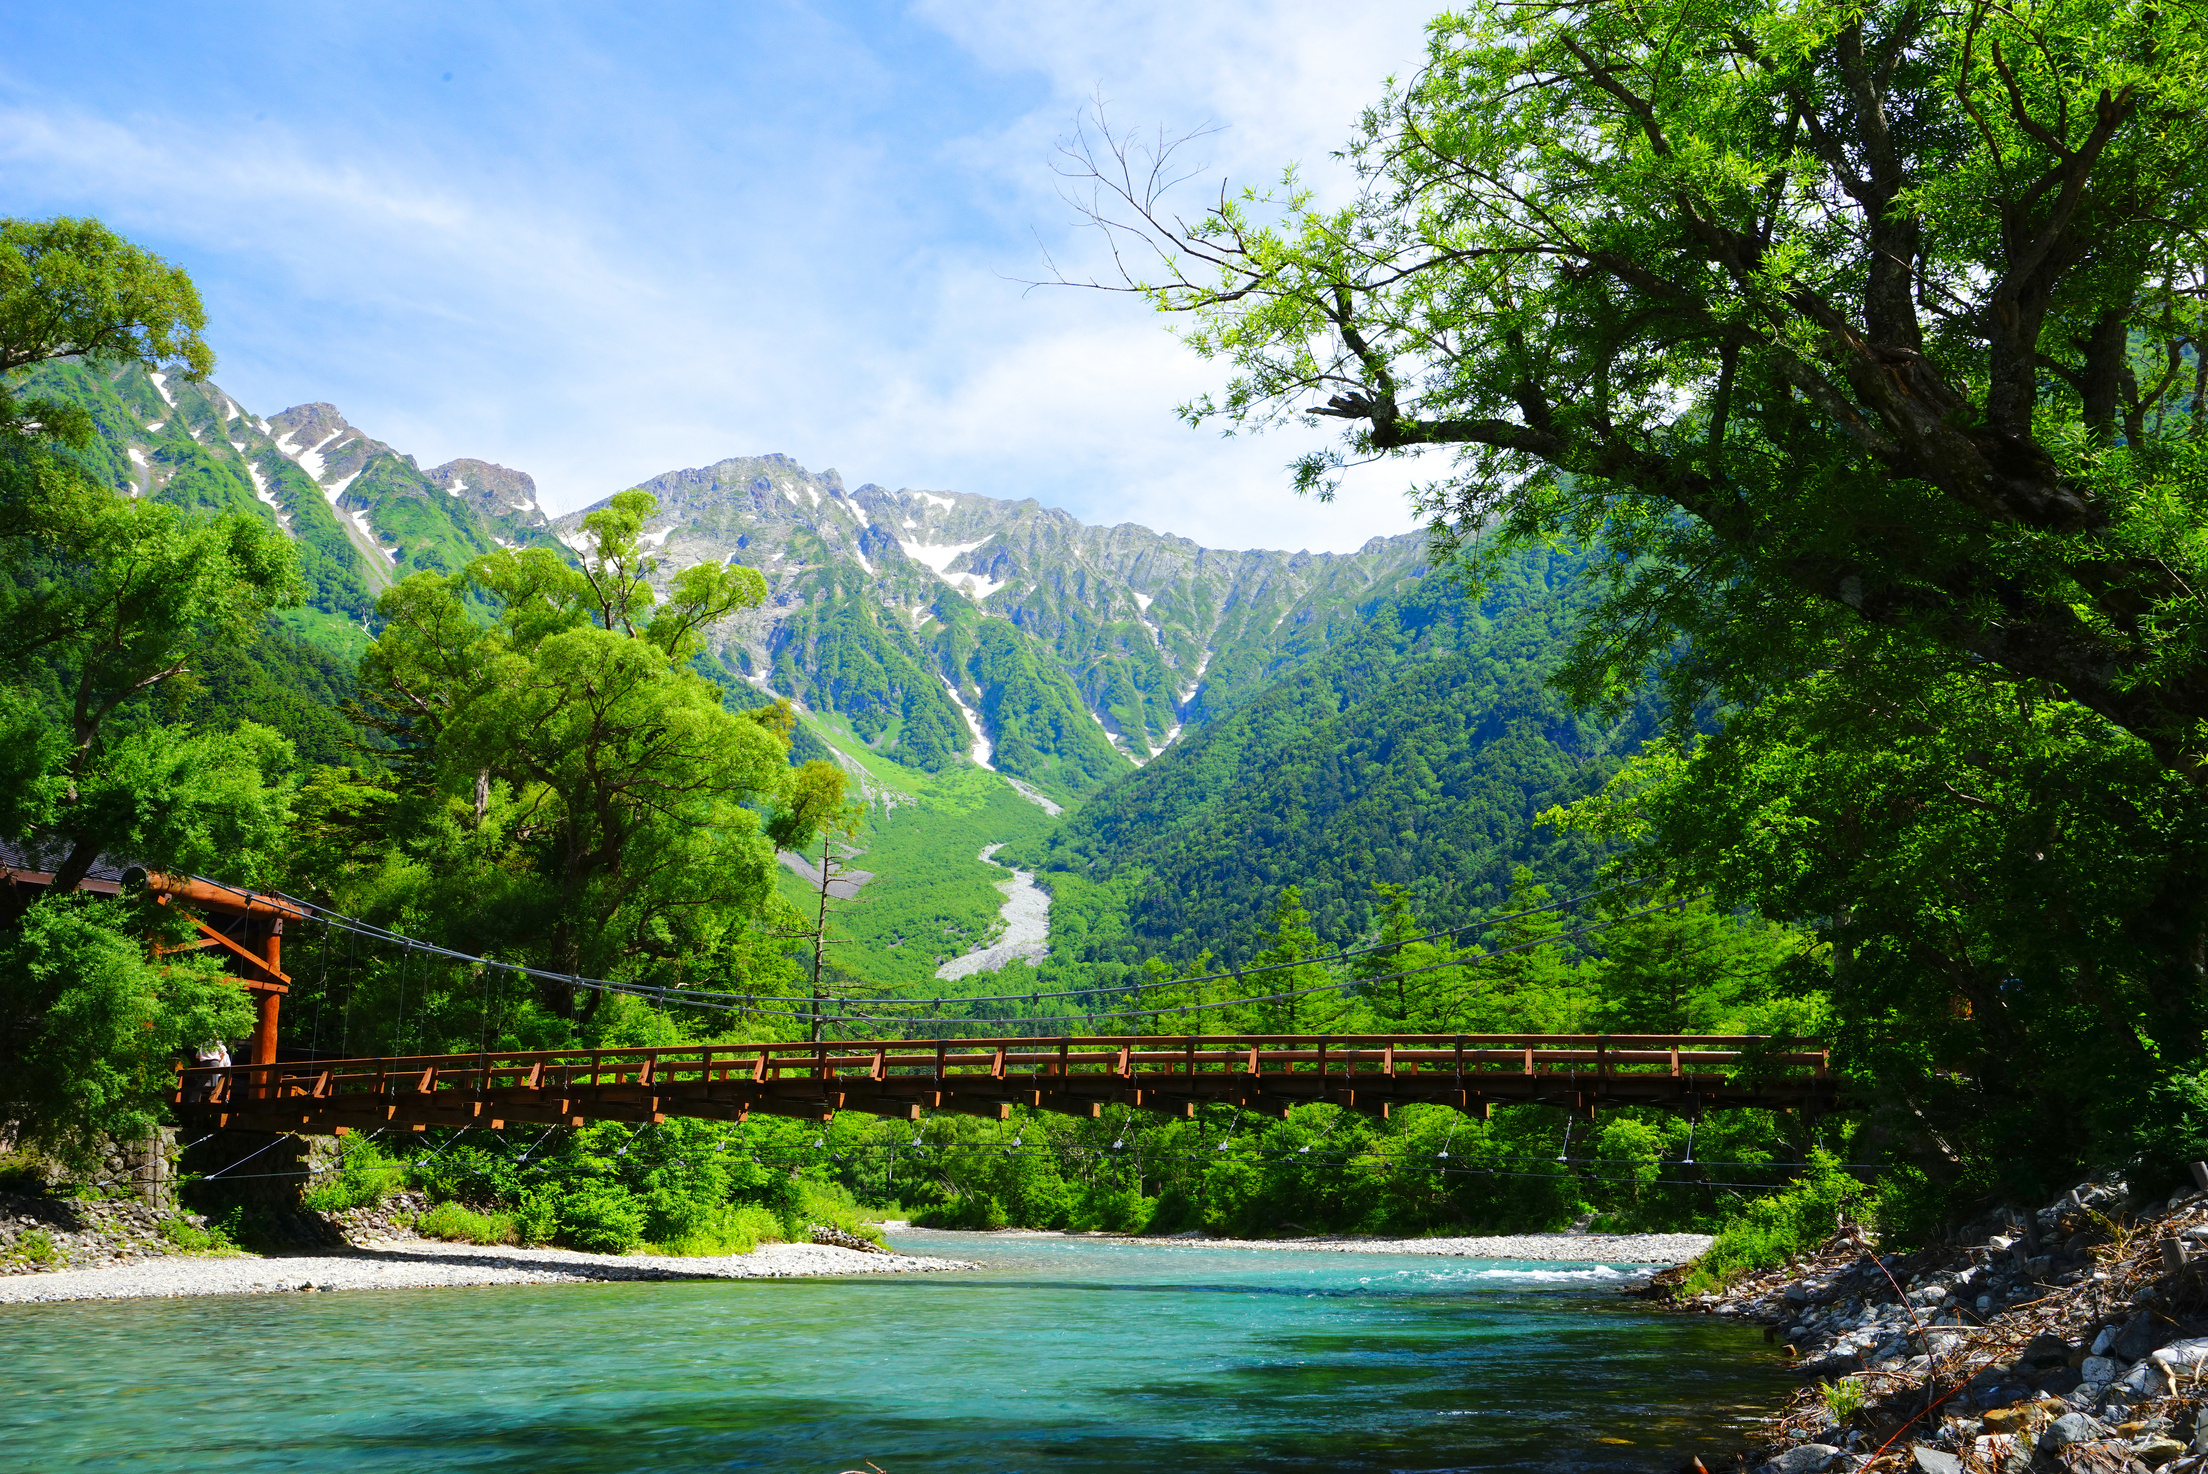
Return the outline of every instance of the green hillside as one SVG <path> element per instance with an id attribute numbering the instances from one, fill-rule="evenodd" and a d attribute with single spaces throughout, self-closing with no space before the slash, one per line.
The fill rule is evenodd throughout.
<path id="1" fill-rule="evenodd" d="M 1585 839 L 1556 837 L 1534 824 L 1537 813 L 1597 789 L 1651 730 L 1645 710 L 1607 728 L 1572 714 L 1546 684 L 1586 595 L 1573 581 L 1583 557 L 1541 549 L 1507 563 L 1476 602 L 1437 578 L 1371 604 L 1359 629 L 1309 664 L 1080 806 L 1045 841 L 1009 850 L 1006 857 L 1039 867 L 1047 884 L 1119 882 L 1127 928 L 1103 927 L 1109 952 L 1186 958 L 1206 946 L 1231 959 L 1251 953 L 1282 887 L 1298 885 L 1322 937 L 1345 940 L 1368 929 L 1374 881 L 1409 886 L 1422 915 L 1456 916 L 1504 897 L 1515 865 L 1530 864 L 1543 878 L 1575 886 L 1590 879 L 1598 853 Z"/>

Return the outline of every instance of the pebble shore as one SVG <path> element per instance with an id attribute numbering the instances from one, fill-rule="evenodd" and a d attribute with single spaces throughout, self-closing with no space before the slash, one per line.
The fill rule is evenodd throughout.
<path id="1" fill-rule="evenodd" d="M 939 1272 L 980 1268 L 969 1262 L 911 1255 L 863 1252 L 826 1244 L 763 1244 L 747 1255 L 696 1257 L 591 1254 L 550 1248 L 488 1247 L 420 1239 L 364 1243 L 341 1253 L 263 1258 L 251 1255 L 173 1256 L 114 1266 L 17 1275 L 0 1280 L 0 1304 L 232 1294 L 631 1280 L 752 1279 L 886 1273 Z"/>
<path id="2" fill-rule="evenodd" d="M 1128 1240 L 1150 1246 L 1282 1250 L 1314 1252 L 1407 1254 L 1522 1261 L 1558 1261 L 1661 1265 L 1680 1265 L 1703 1253 L 1711 1242 L 1710 1236 L 1693 1234 L 1534 1234 L 1510 1236 L 1431 1237 L 1398 1239 L 1358 1237 L 1310 1237 L 1274 1240 L 1252 1240 L 1181 1236 Z"/>

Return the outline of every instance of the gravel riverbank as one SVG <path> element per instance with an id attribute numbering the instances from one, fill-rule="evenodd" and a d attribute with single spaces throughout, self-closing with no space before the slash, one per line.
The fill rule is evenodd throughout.
<path id="1" fill-rule="evenodd" d="M 1556 1234 L 1499 1236 L 1429 1237 L 1399 1239 L 1325 1236 L 1269 1240 L 1181 1237 L 1131 1239 L 1147 1246 L 1283 1250 L 1311 1252 L 1408 1254 L 1505 1260 L 1591 1262 L 1669 1266 L 1683 1264 L 1708 1249 L 1710 1236 L 1693 1234 Z"/>
<path id="2" fill-rule="evenodd" d="M 415 1238 L 362 1244 L 342 1252 L 271 1257 L 178 1255 L 113 1266 L 16 1275 L 0 1280 L 0 1304 L 232 1294 L 628 1280 L 745 1279 L 962 1270 L 981 1267 L 970 1262 L 892 1253 L 863 1252 L 826 1244 L 763 1244 L 748 1255 L 708 1257 L 591 1254 L 550 1248 L 487 1247 Z"/>

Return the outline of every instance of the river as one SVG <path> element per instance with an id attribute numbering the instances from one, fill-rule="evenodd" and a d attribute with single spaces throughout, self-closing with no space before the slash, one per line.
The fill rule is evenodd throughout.
<path id="1" fill-rule="evenodd" d="M 986 1261 L 980 1274 L 795 1281 L 685 1282 L 353 1292 L 13 1306 L 0 1310 L 8 1348 L 0 1436 L 11 1469 L 419 1470 L 863 1472 L 869 1459 L 887 1474 L 1214 1471 L 1660 1470 L 1740 1443 L 1733 1429 L 1782 1398 L 1786 1381 L 1752 1328 L 1650 1312 L 1618 1297 L 1615 1269 L 1406 1256 L 1235 1250 L 916 1231 L 895 1235 L 910 1250 Z"/>

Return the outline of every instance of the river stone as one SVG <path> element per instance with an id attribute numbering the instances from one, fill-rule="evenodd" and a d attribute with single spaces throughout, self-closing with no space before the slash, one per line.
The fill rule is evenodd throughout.
<path id="1" fill-rule="evenodd" d="M 2041 1434 L 2038 1441 L 2039 1451 L 2047 1453 L 2055 1453 L 2073 1444 L 2110 1436 L 2110 1430 L 2097 1420 L 2081 1412 L 2071 1412 L 2053 1421 Z"/>
<path id="2" fill-rule="evenodd" d="M 2082 1381 L 2088 1384 L 2104 1384 L 2115 1381 L 2121 1369 L 2117 1362 L 2106 1356 L 2095 1354 L 2085 1358 L 2080 1369 Z"/>
<path id="3" fill-rule="evenodd" d="M 2113 1326 L 2109 1326 L 2102 1329 L 2091 1345 L 2090 1354 L 2095 1357 L 2110 1357 L 2120 1328 Z"/>
<path id="4" fill-rule="evenodd" d="M 2134 1446 L 2133 1457 L 2150 1468 L 2159 1468 L 2186 1453 L 2186 1445 L 2165 1435 L 2154 1435 Z"/>
<path id="5" fill-rule="evenodd" d="M 2120 1328 L 2107 1353 L 2126 1363 L 2134 1362 L 2146 1356 L 2155 1346 L 2155 1317 L 2149 1312 L 2142 1311 L 2136 1314 Z"/>
<path id="6" fill-rule="evenodd" d="M 1814 1474 L 1826 1468 L 1843 1452 L 1836 1446 L 1817 1443 L 1804 1443 L 1786 1451 L 1767 1463 L 1757 1467 L 1753 1474 Z"/>
<path id="7" fill-rule="evenodd" d="M 1962 1465 L 1958 1455 L 1923 1444 L 1917 1444 L 1913 1450 L 1914 1465 L 1919 1474 L 1961 1474 Z"/>
<path id="8" fill-rule="evenodd" d="M 2197 1376 L 2208 1367 L 2208 1339 L 2194 1339 L 2175 1342 L 2152 1352 L 2150 1360 L 2160 1366 L 2166 1376 Z"/>
<path id="9" fill-rule="evenodd" d="M 2126 1374 L 2118 1385 L 2133 1396 L 2143 1395 L 2157 1397 L 2165 1395 L 2170 1389 L 2169 1379 L 2153 1361 L 2142 1361 Z"/>

